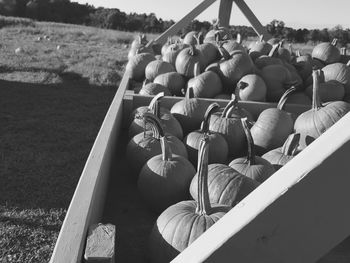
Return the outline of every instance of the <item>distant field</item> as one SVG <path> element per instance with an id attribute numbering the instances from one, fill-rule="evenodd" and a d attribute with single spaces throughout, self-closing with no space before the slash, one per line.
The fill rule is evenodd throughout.
<path id="1" fill-rule="evenodd" d="M 0 262 L 48 262 L 79 177 L 105 114 L 121 79 L 126 64 L 129 45 L 136 34 L 73 25 L 35 22 L 25 19 L 0 17 L 0 194 Z M 312 45 L 293 45 L 293 49 L 300 49 L 304 52 L 312 52 Z M 149 35 L 149 40 L 155 36 Z"/>

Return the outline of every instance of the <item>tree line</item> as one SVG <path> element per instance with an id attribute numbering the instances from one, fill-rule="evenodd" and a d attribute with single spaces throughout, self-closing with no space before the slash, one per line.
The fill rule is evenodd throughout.
<path id="1" fill-rule="evenodd" d="M 14 16 L 31 18 L 40 21 L 47 21 L 86 25 L 93 26 L 101 28 L 128 31 L 134 31 L 152 33 L 159 33 L 163 32 L 175 23 L 173 20 L 165 20 L 156 17 L 155 13 L 146 14 L 126 13 L 116 8 L 96 8 L 92 5 L 82 4 L 68 0 L 0 0 L 0 14 Z M 317 29 L 307 30 L 309 29 L 295 29 L 286 26 L 284 22 L 279 20 L 272 20 L 266 27 L 267 31 L 274 37 L 285 39 L 290 42 L 304 43 L 309 42 L 330 41 L 334 38 L 338 38 L 338 43 L 343 46 L 350 43 L 350 29 L 343 29 L 340 25 L 330 29 L 325 28 L 321 30 Z M 184 35 L 188 32 L 194 30 L 209 30 L 213 27 L 211 22 L 194 20 L 185 28 L 180 31 L 178 35 Z M 252 27 L 246 26 L 231 26 L 232 31 L 236 34 L 240 33 L 244 38 L 257 36 Z"/>

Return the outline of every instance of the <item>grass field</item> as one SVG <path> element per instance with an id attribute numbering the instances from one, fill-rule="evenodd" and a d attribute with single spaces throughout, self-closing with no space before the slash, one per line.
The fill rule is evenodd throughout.
<path id="1" fill-rule="evenodd" d="M 48 262 L 50 257 L 68 206 L 88 155 L 108 107 L 115 93 L 125 67 L 129 45 L 135 34 L 72 25 L 48 23 L 40 23 L 25 19 L 0 17 L 0 172 L 0 262 Z M 301 46 L 301 48 L 309 51 L 310 47 Z"/>
<path id="2" fill-rule="evenodd" d="M 78 180 L 95 138 L 124 71 L 129 43 L 133 40 L 134 34 L 72 25 L 34 22 L 30 20 L 0 17 L 0 172 L 0 262 L 48 262 Z"/>

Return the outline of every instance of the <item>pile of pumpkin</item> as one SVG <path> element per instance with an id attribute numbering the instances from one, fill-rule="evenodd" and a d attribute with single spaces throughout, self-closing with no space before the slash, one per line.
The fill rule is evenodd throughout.
<path id="1" fill-rule="evenodd" d="M 350 104 L 343 101 L 336 101 L 322 104 L 321 99 L 324 76 L 322 70 L 313 70 L 312 75 L 312 108 L 298 116 L 284 110 L 285 102 L 299 91 L 297 86 L 293 85 L 284 91 L 276 108 L 270 108 L 261 112 L 255 120 L 252 115 L 238 104 L 240 85 L 236 87 L 235 94 L 225 107 L 221 108 L 217 103 L 194 97 L 194 88 L 188 86 L 185 98 L 174 104 L 170 110 L 161 107 L 161 101 L 166 92 L 157 93 L 149 105 L 138 108 L 131 114 L 129 132 L 130 141 L 127 146 L 127 159 L 137 180 L 137 188 L 145 204 L 159 216 L 153 227 L 149 240 L 149 256 L 152 262 L 169 262 L 181 252 L 239 202 L 324 132 L 350 110 Z M 245 57 L 240 51 L 238 56 Z"/>
<path id="2" fill-rule="evenodd" d="M 247 47 L 243 46 L 239 39 L 234 39 L 231 32 L 227 29 L 217 25 L 204 36 L 197 32 L 190 32 L 182 39 L 174 40 L 170 38 L 161 48 L 152 42 L 148 42 L 143 35 L 133 42 L 128 56 L 129 60 L 125 70 L 132 80 L 144 83 L 139 93 L 143 95 L 155 95 L 162 92 L 170 96 L 183 96 L 188 87 L 193 87 L 194 97 L 229 99 L 239 83 L 240 90 L 238 94 L 239 100 L 277 102 L 285 91 L 292 86 L 297 87 L 297 92 L 290 96 L 287 103 L 305 104 L 312 105 L 312 69 L 322 69 L 323 73 L 320 89 L 320 95 L 323 102 L 342 100 L 350 102 L 350 67 L 345 64 L 349 59 L 344 48 L 340 51 L 337 47 L 337 40 L 319 44 L 313 49 L 312 54 L 305 54 L 301 55 L 299 51 L 293 52 L 290 45 L 286 48 L 283 42 L 277 39 L 272 39 L 265 41 L 261 38 Z"/>

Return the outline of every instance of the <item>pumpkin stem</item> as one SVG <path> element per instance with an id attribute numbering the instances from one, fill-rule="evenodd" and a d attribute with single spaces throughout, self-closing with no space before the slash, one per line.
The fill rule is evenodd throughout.
<path id="1" fill-rule="evenodd" d="M 242 35 L 239 33 L 237 33 L 236 41 L 238 44 L 242 44 Z"/>
<path id="2" fill-rule="evenodd" d="M 196 213 L 200 215 L 210 215 L 211 211 L 211 207 L 210 203 L 208 187 L 208 164 L 209 140 L 207 135 L 204 135 L 204 138 L 201 140 L 198 155 L 198 164 L 197 168 L 198 178 L 198 195 L 197 202 Z"/>
<path id="3" fill-rule="evenodd" d="M 219 51 L 221 55 L 224 59 L 224 60 L 228 60 L 231 59 L 231 56 L 227 50 L 221 45 L 220 44 Z"/>
<path id="4" fill-rule="evenodd" d="M 186 99 L 190 99 L 194 98 L 194 92 L 192 87 L 188 87 L 186 91 L 185 98 Z"/>
<path id="5" fill-rule="evenodd" d="M 331 45 L 336 46 L 337 45 L 338 39 L 336 38 L 334 38 L 331 43 Z"/>
<path id="6" fill-rule="evenodd" d="M 235 104 L 235 100 L 230 100 L 232 101 L 229 101 L 227 105 L 225 107 L 221 115 L 222 118 L 225 118 L 230 108 L 234 106 Z"/>
<path id="7" fill-rule="evenodd" d="M 152 137 L 159 140 L 160 139 L 165 136 L 164 131 L 161 124 L 160 120 L 158 117 L 151 113 L 144 113 L 144 116 L 143 116 L 145 124 L 144 127 L 146 127 L 146 124 L 149 123 L 151 127 L 151 129 L 153 133 Z"/>
<path id="8" fill-rule="evenodd" d="M 201 73 L 200 70 L 200 66 L 199 62 L 196 62 L 194 66 L 194 77 L 198 77 Z"/>
<path id="9" fill-rule="evenodd" d="M 301 56 L 301 53 L 299 49 L 296 51 L 296 56 L 299 57 Z"/>
<path id="10" fill-rule="evenodd" d="M 287 90 L 285 92 L 280 99 L 277 106 L 277 109 L 282 110 L 283 110 L 283 108 L 287 100 L 289 95 L 297 90 L 298 89 L 294 86 L 291 87 Z"/>
<path id="11" fill-rule="evenodd" d="M 162 160 L 165 161 L 171 161 L 172 159 L 172 153 L 171 148 L 165 136 L 160 138 L 160 142 L 162 153 Z"/>
<path id="12" fill-rule="evenodd" d="M 191 44 L 193 45 L 190 45 L 189 49 L 188 53 L 189 51 L 189 55 L 194 56 L 198 53 L 197 52 L 195 45 Z"/>
<path id="13" fill-rule="evenodd" d="M 245 116 L 245 118 L 241 118 L 242 125 L 248 142 L 248 151 L 247 160 L 250 166 L 253 165 L 255 165 L 256 162 L 255 157 L 255 152 L 254 141 L 249 128 L 248 124 L 248 120 Z"/>
<path id="14" fill-rule="evenodd" d="M 260 37 L 259 38 L 258 43 L 261 42 L 263 42 L 264 35 L 262 34 L 258 36 Z"/>
<path id="15" fill-rule="evenodd" d="M 279 47 L 279 43 L 275 44 L 274 44 L 272 49 L 270 51 L 268 55 L 270 57 L 275 57 L 276 55 L 276 53 Z"/>
<path id="16" fill-rule="evenodd" d="M 159 100 L 165 96 L 164 92 L 161 92 L 159 93 L 155 96 L 153 98 L 150 103 L 148 107 L 148 109 L 152 112 L 156 115 L 155 113 L 154 113 L 155 109 L 154 110 L 155 106 Z"/>
<path id="17" fill-rule="evenodd" d="M 346 56 L 347 51 L 346 48 L 347 47 L 342 47 L 340 50 L 340 54 L 344 56 Z"/>
<path id="18" fill-rule="evenodd" d="M 142 87 L 144 87 L 148 84 L 152 82 L 151 81 L 147 79 L 146 78 L 143 82 Z"/>
<path id="19" fill-rule="evenodd" d="M 293 133 L 295 134 L 290 134 L 285 142 L 282 147 L 282 151 L 283 155 L 290 156 L 294 156 L 296 153 L 298 145 L 299 147 L 300 134 L 298 133 Z"/>
<path id="20" fill-rule="evenodd" d="M 312 109 L 317 110 L 322 107 L 321 100 L 320 102 L 319 92 L 320 80 L 321 70 L 313 70 L 313 75 L 312 73 L 313 79 L 313 90 L 312 105 Z"/>
<path id="21" fill-rule="evenodd" d="M 350 60 L 349 60 L 346 65 L 347 66 L 349 67 L 350 65 Z"/>
<path id="22" fill-rule="evenodd" d="M 218 103 L 213 103 L 209 105 L 205 113 L 203 122 L 202 122 L 200 131 L 203 133 L 208 133 L 209 131 L 210 118 L 213 113 L 220 107 Z"/>

